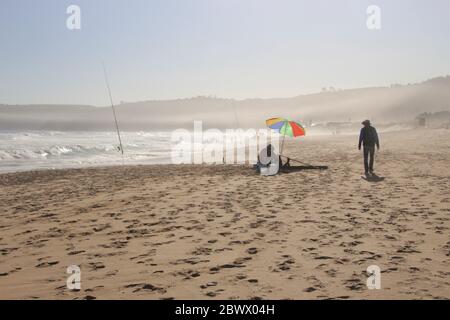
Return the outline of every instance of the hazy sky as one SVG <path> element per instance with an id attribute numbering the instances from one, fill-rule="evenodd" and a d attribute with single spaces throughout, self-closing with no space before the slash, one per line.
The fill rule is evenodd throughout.
<path id="1" fill-rule="evenodd" d="M 230 98 L 273 97 L 291 96 L 318 91 L 325 86 L 346 88 L 416 82 L 437 76 L 450 74 L 450 1 L 445 0 L 257 0 L 21 0 L 0 0 L 0 103 L 16 104 L 35 103 L 61 103 L 106 105 L 108 101 L 100 61 L 106 62 L 115 102 L 189 97 L 200 95 L 213 95 Z M 382 27 L 378 32 L 366 28 L 366 9 L 371 3 L 381 7 Z M 68 30 L 66 26 L 66 9 L 71 3 L 81 7 L 81 30 Z"/>

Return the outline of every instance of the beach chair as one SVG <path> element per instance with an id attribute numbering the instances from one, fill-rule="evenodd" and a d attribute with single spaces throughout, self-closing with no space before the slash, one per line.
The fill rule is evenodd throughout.
<path id="1" fill-rule="evenodd" d="M 258 173 L 263 176 L 272 176 L 278 174 L 280 167 L 280 165 L 278 161 L 273 161 L 273 157 L 270 163 L 266 157 L 272 155 L 274 155 L 276 160 L 280 159 L 275 153 L 271 144 L 270 143 L 267 147 L 261 150 L 259 155 L 257 164 L 255 166 L 257 170 Z M 268 163 L 262 163 L 262 159 L 265 159 L 265 157 Z"/>

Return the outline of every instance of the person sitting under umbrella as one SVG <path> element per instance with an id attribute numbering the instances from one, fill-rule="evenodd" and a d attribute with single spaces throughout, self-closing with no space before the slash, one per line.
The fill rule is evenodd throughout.
<path id="1" fill-rule="evenodd" d="M 258 173 L 265 175 L 273 175 L 277 174 L 282 164 L 281 161 L 281 156 L 277 156 L 273 147 L 272 144 L 268 144 L 267 146 L 260 151 L 258 158 L 257 163 L 255 167 Z"/>

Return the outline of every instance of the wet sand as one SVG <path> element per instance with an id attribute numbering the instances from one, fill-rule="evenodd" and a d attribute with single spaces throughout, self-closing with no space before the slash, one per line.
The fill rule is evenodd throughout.
<path id="1" fill-rule="evenodd" d="M 450 299 L 450 130 L 421 130 L 380 134 L 382 150 L 377 155 L 375 170 L 380 178 L 367 181 L 362 178 L 362 159 L 355 136 L 311 137 L 289 141 L 285 148 L 288 155 L 312 164 L 329 166 L 328 170 L 299 170 L 272 177 L 259 177 L 250 166 L 240 165 L 162 165 L 38 171 L 0 174 L 0 299 L 310 299 Z M 81 291 L 66 289 L 67 267 L 74 264 L 81 268 Z M 381 290 L 368 290 L 366 269 L 370 264 L 381 267 Z"/>

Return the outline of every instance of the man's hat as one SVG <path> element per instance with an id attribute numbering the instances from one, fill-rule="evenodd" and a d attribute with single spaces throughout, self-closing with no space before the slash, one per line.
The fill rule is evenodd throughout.
<path id="1" fill-rule="evenodd" d="M 370 120 L 365 120 L 361 123 L 364 125 L 370 125 Z"/>

